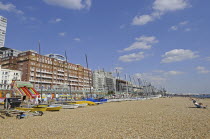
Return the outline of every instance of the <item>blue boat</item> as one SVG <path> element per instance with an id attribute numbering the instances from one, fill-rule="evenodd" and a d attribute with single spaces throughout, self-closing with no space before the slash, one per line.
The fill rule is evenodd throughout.
<path id="1" fill-rule="evenodd" d="M 103 102 L 107 102 L 108 99 L 95 99 L 91 98 L 87 98 L 83 100 L 90 101 L 100 104 L 103 104 Z"/>

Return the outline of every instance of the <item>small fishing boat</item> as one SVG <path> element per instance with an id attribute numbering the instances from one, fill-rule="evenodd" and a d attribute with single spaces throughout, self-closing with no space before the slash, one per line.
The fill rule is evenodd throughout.
<path id="1" fill-rule="evenodd" d="M 57 106 L 49 105 L 46 110 L 47 111 L 59 111 L 62 107 L 61 106 Z"/>
<path id="2" fill-rule="evenodd" d="M 82 103 L 84 104 L 74 104 L 81 108 L 82 107 L 84 107 L 88 105 L 87 103 Z"/>
<path id="3" fill-rule="evenodd" d="M 73 101 L 68 104 L 82 104 L 86 103 L 90 106 L 94 105 L 98 105 L 94 102 L 90 101 Z"/>
<path id="4" fill-rule="evenodd" d="M 25 111 L 29 111 L 33 112 L 38 111 L 46 111 L 48 109 L 45 107 L 36 107 L 32 108 L 20 107 L 16 107 L 15 110 Z"/>
<path id="5" fill-rule="evenodd" d="M 66 102 L 62 102 L 64 103 L 54 104 L 52 105 L 56 106 L 60 106 L 64 109 L 74 109 L 80 107 L 78 105 L 74 104 L 69 104 Z"/>
<path id="6" fill-rule="evenodd" d="M 40 105 L 33 106 L 33 108 L 46 108 L 46 111 L 59 111 L 62 107 L 61 106 L 57 106 L 44 104 L 40 104 Z"/>
<path id="7" fill-rule="evenodd" d="M 97 104 L 103 104 L 105 101 L 106 103 L 108 99 L 101 99 L 103 98 L 96 99 L 92 98 L 88 98 L 83 100 L 88 101 L 95 102 Z"/>
<path id="8" fill-rule="evenodd" d="M 73 105 L 69 104 L 70 105 L 62 105 L 62 108 L 65 109 L 74 109 L 80 107 L 78 105 L 74 105 L 73 103 Z"/>

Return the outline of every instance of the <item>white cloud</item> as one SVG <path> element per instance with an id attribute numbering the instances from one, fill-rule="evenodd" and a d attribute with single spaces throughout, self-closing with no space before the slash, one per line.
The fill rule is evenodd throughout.
<path id="1" fill-rule="evenodd" d="M 66 32 L 61 32 L 57 34 L 60 36 L 65 36 L 66 34 Z"/>
<path id="2" fill-rule="evenodd" d="M 148 43 L 142 42 L 134 42 L 132 45 L 127 48 L 124 49 L 124 51 L 129 51 L 137 49 L 149 49 L 153 46 L 146 44 Z"/>
<path id="3" fill-rule="evenodd" d="M 178 27 L 176 26 L 171 26 L 170 30 L 176 31 L 177 29 L 178 31 Z"/>
<path id="4" fill-rule="evenodd" d="M 184 74 L 184 72 L 178 71 L 172 71 L 174 70 L 166 72 L 165 71 L 165 75 L 179 75 Z"/>
<path id="5" fill-rule="evenodd" d="M 154 17 L 150 15 L 142 15 L 140 16 L 135 16 L 132 23 L 134 25 L 144 25 L 148 23 L 149 22 L 153 21 L 154 19 Z"/>
<path id="6" fill-rule="evenodd" d="M 129 51 L 137 49 L 150 49 L 152 46 L 152 44 L 158 43 L 158 39 L 157 41 L 156 37 L 152 36 L 140 36 L 140 37 L 135 39 L 136 41 L 128 47 L 123 50 L 124 51 Z"/>
<path id="7" fill-rule="evenodd" d="M 80 41 L 82 40 L 79 38 L 74 38 L 74 40 L 79 42 Z"/>
<path id="8" fill-rule="evenodd" d="M 78 10 L 85 9 L 83 8 L 89 9 L 91 5 L 91 0 L 43 0 L 44 2 L 50 5 L 53 5 L 69 9 Z"/>
<path id="9" fill-rule="evenodd" d="M 55 18 L 57 19 L 53 19 L 48 22 L 50 23 L 58 23 L 62 21 L 62 19 L 60 18 Z"/>
<path id="10" fill-rule="evenodd" d="M 125 62 L 139 61 L 143 59 L 144 59 L 144 52 L 140 52 L 138 53 L 134 53 L 126 55 L 120 56 L 119 59 L 120 61 Z"/>
<path id="11" fill-rule="evenodd" d="M 205 67 L 199 66 L 197 68 L 196 66 L 196 71 L 197 69 L 198 73 L 205 74 L 210 73 L 210 70 L 207 70 Z"/>
<path id="12" fill-rule="evenodd" d="M 155 2 L 153 4 L 153 9 L 157 11 L 164 12 L 172 11 L 181 10 L 187 8 L 189 5 L 187 1 L 188 0 L 155 0 Z"/>
<path id="13" fill-rule="evenodd" d="M 183 21 L 178 24 L 180 25 L 185 25 L 189 23 L 188 21 Z"/>
<path id="14" fill-rule="evenodd" d="M 186 27 L 186 25 L 190 22 L 188 21 L 183 21 L 181 22 L 176 25 L 170 27 L 170 30 L 175 31 L 179 29 L 184 29 L 182 28 Z M 191 29 L 189 28 L 185 28 L 184 31 L 191 31 Z"/>
<path id="15" fill-rule="evenodd" d="M 137 41 L 141 41 L 147 43 L 153 43 L 151 44 L 155 43 L 158 43 L 159 41 L 155 38 L 157 37 L 152 36 L 148 37 L 143 35 L 144 36 L 142 36 L 138 38 L 136 38 Z"/>
<path id="16" fill-rule="evenodd" d="M 190 50 L 179 49 L 175 49 L 167 52 L 162 56 L 163 58 L 161 62 L 162 63 L 166 63 L 177 62 L 185 60 L 192 59 L 199 57 L 199 55 L 197 55 L 197 52 L 194 52 Z"/>
<path id="17" fill-rule="evenodd" d="M 136 72 L 135 77 L 139 78 L 143 80 L 146 80 L 153 83 L 157 84 L 161 84 L 168 80 L 170 80 L 170 77 L 173 76 L 177 76 L 183 74 L 184 74 L 184 72 L 172 70 L 171 71 L 155 70 L 155 71 L 148 73 L 150 72 L 146 73 L 137 73 Z"/>
<path id="18" fill-rule="evenodd" d="M 152 7 L 153 11 L 151 14 L 148 14 L 137 16 L 134 17 L 132 23 L 134 25 L 144 25 L 150 22 L 154 21 L 154 20 L 159 18 L 166 13 L 169 12 L 180 10 L 182 10 L 190 6 L 187 0 L 155 0 Z"/>
<path id="19" fill-rule="evenodd" d="M 20 10 L 17 9 L 16 6 L 10 3 L 6 4 L 3 4 L 1 1 L 0 4 L 0 10 L 3 10 L 9 12 L 13 12 L 19 14 L 24 14 L 24 12 Z"/>
<path id="20" fill-rule="evenodd" d="M 57 22 L 61 22 L 63 20 L 59 18 L 58 18 L 54 20 Z"/>

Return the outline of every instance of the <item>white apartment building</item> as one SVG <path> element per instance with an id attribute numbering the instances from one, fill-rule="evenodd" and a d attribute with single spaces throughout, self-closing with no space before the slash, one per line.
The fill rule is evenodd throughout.
<path id="1" fill-rule="evenodd" d="M 106 72 L 102 70 L 97 70 L 93 72 L 93 88 L 98 91 L 115 91 L 116 87 L 116 81 L 115 76 L 114 78 L 111 72 Z"/>
<path id="2" fill-rule="evenodd" d="M 7 58 L 11 56 L 13 56 L 17 57 L 19 53 L 23 52 L 18 50 L 5 47 L 0 47 L 0 58 Z"/>
<path id="3" fill-rule="evenodd" d="M 21 80 L 21 73 L 22 75 L 21 71 L 16 70 L 2 69 L 0 64 L 0 90 L 7 90 L 11 89 L 10 85 L 12 82 L 12 80 Z"/>
<path id="4" fill-rule="evenodd" d="M 93 80 L 93 88 L 98 91 L 102 91 L 105 90 L 105 85 L 106 87 L 105 80 L 105 75 L 103 71 L 99 70 L 95 71 L 93 71 L 93 78 L 92 76 Z"/>
<path id="5" fill-rule="evenodd" d="M 0 16 L 0 47 L 4 47 L 5 38 L 6 34 L 7 20 L 7 19 L 2 16 Z"/>

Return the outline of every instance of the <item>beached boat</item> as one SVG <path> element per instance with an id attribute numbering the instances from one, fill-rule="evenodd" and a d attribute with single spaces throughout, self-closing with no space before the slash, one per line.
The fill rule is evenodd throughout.
<path id="1" fill-rule="evenodd" d="M 59 106 L 53 106 L 51 105 L 47 107 L 46 111 L 58 111 L 63 107 Z"/>
<path id="2" fill-rule="evenodd" d="M 73 101 L 68 104 L 84 104 L 85 103 L 89 105 L 89 106 L 96 105 L 98 105 L 94 102 L 90 101 Z"/>
<path id="3" fill-rule="evenodd" d="M 46 108 L 46 111 L 59 111 L 62 107 L 61 106 L 57 106 L 44 104 L 39 104 L 41 105 L 37 105 L 32 108 Z"/>
<path id="4" fill-rule="evenodd" d="M 62 108 L 65 109 L 74 109 L 80 107 L 77 105 L 62 105 Z"/>
<path id="5" fill-rule="evenodd" d="M 66 103 L 56 104 L 52 104 L 55 106 L 60 106 L 64 109 L 74 109 L 80 107 L 78 105 L 74 104 L 69 104 L 65 102 Z"/>
<path id="6" fill-rule="evenodd" d="M 84 107 L 88 105 L 87 103 L 84 103 L 80 104 L 73 104 L 76 105 L 79 107 Z"/>
<path id="7" fill-rule="evenodd" d="M 48 109 L 45 107 L 39 107 L 33 108 L 19 107 L 14 108 L 17 110 L 24 111 L 29 111 L 33 112 L 38 111 L 46 111 Z"/>
<path id="8" fill-rule="evenodd" d="M 102 104 L 102 103 L 107 102 L 108 99 L 98 98 L 100 99 L 88 98 L 83 100 L 87 101 L 91 101 L 96 103 L 97 101 L 97 104 Z M 100 102 L 100 103 L 99 103 L 99 102 Z"/>

